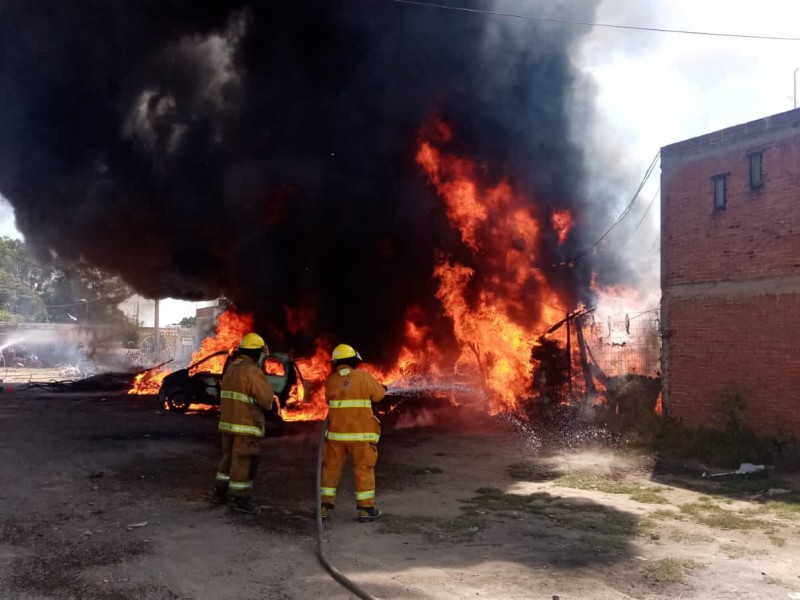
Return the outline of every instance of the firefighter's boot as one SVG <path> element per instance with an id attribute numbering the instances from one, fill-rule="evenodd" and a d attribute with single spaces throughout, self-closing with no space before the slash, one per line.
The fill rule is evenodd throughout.
<path id="1" fill-rule="evenodd" d="M 233 496 L 233 511 L 249 514 L 259 514 L 261 510 L 260 506 L 254 503 L 250 497 L 245 497 Z"/>
<path id="2" fill-rule="evenodd" d="M 213 491 L 211 496 L 210 501 L 212 505 L 222 505 L 226 504 L 228 499 L 227 494 L 227 487 L 216 486 Z"/>
<path id="3" fill-rule="evenodd" d="M 382 512 L 375 507 L 360 507 L 358 513 L 358 522 L 369 522 L 377 520 L 381 516 Z"/>
<path id="4" fill-rule="evenodd" d="M 334 509 L 334 505 L 325 503 L 327 504 L 321 504 L 321 510 L 320 515 L 323 521 L 325 521 L 328 517 L 330 513 L 330 511 Z"/>

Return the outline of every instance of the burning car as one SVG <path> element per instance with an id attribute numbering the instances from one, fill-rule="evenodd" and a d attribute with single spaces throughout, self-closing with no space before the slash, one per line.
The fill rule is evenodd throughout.
<path id="1" fill-rule="evenodd" d="M 159 399 L 167 410 L 185 412 L 191 404 L 205 404 L 218 405 L 220 401 L 220 383 L 222 379 L 222 373 L 199 369 L 205 364 L 208 364 L 212 359 L 229 354 L 225 349 L 208 355 L 185 368 L 171 373 L 164 378 L 159 389 Z M 289 354 L 276 352 L 269 355 L 264 362 L 263 370 L 272 387 L 276 398 L 272 413 L 268 418 L 275 423 L 282 423 L 281 411 L 286 405 L 293 391 L 302 399 L 307 394 L 307 386 L 297 365 Z"/>

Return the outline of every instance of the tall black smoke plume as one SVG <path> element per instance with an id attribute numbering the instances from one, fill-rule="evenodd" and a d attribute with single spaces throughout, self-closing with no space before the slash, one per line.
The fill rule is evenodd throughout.
<path id="1" fill-rule="evenodd" d="M 448 226 L 444 209 L 414 159 L 419 130 L 436 114 L 453 125 L 453 140 L 447 149 L 481 163 L 489 182 L 506 178 L 536 201 L 530 208 L 545 224 L 552 209 L 573 208 L 577 230 L 561 248 L 552 232 L 544 236 L 538 260 L 557 264 L 589 244 L 598 232 L 585 220 L 586 187 L 582 150 L 574 141 L 579 119 L 588 118 L 592 99 L 574 93 L 581 81 L 571 57 L 587 31 L 559 25 L 395 3 L 388 0 L 306 0 L 299 2 L 144 0 L 40 0 L 36 2 L 0 2 L 0 192 L 13 203 L 19 228 L 42 260 L 85 261 L 122 275 L 141 295 L 198 299 L 227 294 L 243 309 L 253 311 L 261 328 L 271 334 L 286 333 L 282 345 L 298 345 L 320 331 L 359 345 L 370 355 L 388 359 L 409 305 L 419 306 L 447 332 L 434 296 L 437 285 L 431 274 L 436 252 L 449 252 L 462 260 L 458 235 Z M 569 302 L 580 299 L 589 270 L 579 263 L 574 269 L 555 269 L 547 276 Z M 525 8 L 533 13 L 591 20 L 596 2 L 588 0 L 560 10 L 551 2 L 526 2 Z M 292 337 L 285 307 L 311 307 L 317 314 L 313 327 Z M 461 1 L 462 6 L 493 8 L 492 3 Z M 530 289 L 530 313 L 540 310 Z"/>

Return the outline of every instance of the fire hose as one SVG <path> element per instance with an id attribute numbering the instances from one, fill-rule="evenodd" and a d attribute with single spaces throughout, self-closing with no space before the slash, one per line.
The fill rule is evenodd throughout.
<path id="1" fill-rule="evenodd" d="M 318 558 L 323 567 L 327 570 L 331 577 L 358 597 L 364 600 L 378 600 L 378 598 L 369 593 L 348 578 L 329 561 L 325 553 L 323 541 L 323 527 L 321 499 L 321 478 L 323 449 L 327 431 L 328 423 L 327 418 L 323 425 L 318 449 L 316 479 L 316 514 L 318 543 L 317 552 Z"/>

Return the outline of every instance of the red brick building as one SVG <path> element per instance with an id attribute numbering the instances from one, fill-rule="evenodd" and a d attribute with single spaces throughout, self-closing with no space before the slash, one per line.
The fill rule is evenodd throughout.
<path id="1" fill-rule="evenodd" d="M 722 396 L 728 391 L 737 391 L 745 401 L 744 420 L 754 431 L 766 435 L 789 433 L 800 439 L 800 110 L 794 110 L 694 138 L 662 148 L 662 305 L 664 412 L 690 426 L 723 426 Z"/>

